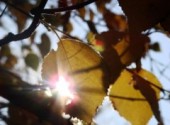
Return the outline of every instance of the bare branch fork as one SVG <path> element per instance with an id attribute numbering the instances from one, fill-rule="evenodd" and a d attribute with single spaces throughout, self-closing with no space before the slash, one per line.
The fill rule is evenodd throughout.
<path id="1" fill-rule="evenodd" d="M 88 0 L 84 2 L 71 6 L 61 8 L 53 9 L 44 9 L 45 6 L 48 0 L 41 0 L 41 1 L 40 5 L 32 10 L 31 9 L 31 14 L 35 16 L 33 17 L 29 14 L 28 14 L 23 10 L 14 6 L 6 0 L 0 0 L 13 7 L 17 10 L 24 14 L 24 15 L 28 15 L 26 16 L 33 18 L 33 20 L 31 24 L 26 30 L 21 33 L 17 34 L 9 33 L 7 36 L 0 40 L 0 46 L 5 45 L 3 44 L 7 44 L 13 41 L 17 41 L 20 40 L 25 39 L 31 36 L 32 32 L 33 33 L 40 22 L 41 16 L 42 13 L 47 14 L 54 14 L 58 12 L 67 11 L 68 11 L 81 8 L 98 0 Z"/>
<path id="2" fill-rule="evenodd" d="M 10 32 L 7 36 L 0 40 L 0 46 L 1 46 L 8 43 L 12 41 L 16 41 L 27 38 L 31 35 L 33 31 L 35 31 L 36 28 L 39 23 L 39 19 L 41 18 L 41 13 L 45 6 L 47 2 L 47 0 L 42 0 L 38 7 L 35 9 L 38 11 L 34 12 L 36 11 L 33 11 L 32 14 L 35 15 L 31 24 L 28 29 L 27 29 L 21 33 L 14 35 L 16 34 L 11 33 Z"/>

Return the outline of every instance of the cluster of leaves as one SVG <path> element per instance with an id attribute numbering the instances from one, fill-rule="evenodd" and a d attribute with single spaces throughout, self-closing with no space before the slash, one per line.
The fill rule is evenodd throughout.
<path id="1" fill-rule="evenodd" d="M 10 118 L 3 118 L 9 124 L 62 124 L 73 124 L 68 120 L 62 118 L 61 113 L 63 111 L 86 122 L 87 124 L 92 122 L 93 115 L 98 114 L 96 110 L 101 103 L 105 96 L 109 96 L 114 106 L 119 112 L 123 116 L 133 124 L 138 125 L 146 124 L 153 114 L 161 125 L 163 124 L 158 105 L 159 95 L 160 91 L 165 91 L 155 76 L 151 73 L 141 68 L 141 58 L 151 49 L 159 52 L 159 43 L 151 44 L 148 37 L 150 31 L 142 35 L 141 32 L 153 27 L 157 30 L 161 31 L 170 30 L 168 26 L 169 22 L 170 2 L 166 0 L 163 2 L 159 0 L 128 1 L 118 0 L 126 15 L 113 13 L 106 5 L 112 2 L 112 0 L 98 0 L 92 6 L 97 8 L 97 11 L 86 5 L 95 1 L 69 0 L 57 0 L 56 4 L 50 5 L 50 9 L 43 9 L 47 2 L 39 1 L 33 3 L 28 0 L 10 0 L 12 1 L 1 0 L 1 2 L 6 4 L 7 8 L 2 11 L 2 16 L 8 16 L 15 21 L 18 27 L 18 36 L 13 34 L 9 34 L 0 40 L 0 45 L 3 45 L 0 50 L 0 94 L 10 101 L 9 110 Z M 46 85 L 33 86 L 23 81 L 15 75 L 5 69 L 13 69 L 17 61 L 17 57 L 14 56 L 10 49 L 9 42 L 18 40 L 22 40 L 29 37 L 29 43 L 21 45 L 22 51 L 27 53 L 24 56 L 25 64 L 36 71 L 42 58 L 43 58 L 42 75 L 43 81 L 50 81 L 51 76 L 60 73 L 70 77 L 74 81 L 76 101 L 64 107 L 57 101 L 55 96 L 49 97 L 46 96 Z M 51 42 L 47 33 L 42 33 L 40 37 L 42 43 L 37 43 L 35 38 L 38 36 L 38 31 L 34 31 L 40 22 L 50 31 L 56 32 L 59 28 L 63 33 L 59 41 L 57 51 L 50 51 L 51 46 Z M 81 23 L 88 26 L 88 31 L 86 31 L 88 44 L 81 42 L 77 36 L 71 36 L 72 31 L 76 30 L 73 25 L 74 22 L 70 20 L 76 17 L 80 18 Z M 102 33 L 98 28 L 103 22 L 108 30 Z M 27 30 L 26 21 L 31 18 L 33 22 Z M 126 67 L 133 63 L 136 63 L 136 69 L 130 69 Z M 42 55 L 39 55 L 32 50 L 34 45 Z M 27 120 L 21 121 L 25 116 Z M 99 14 L 104 16 L 99 18 Z M 31 35 L 25 36 L 25 33 Z M 63 11 L 62 14 L 58 12 Z M 69 11 L 74 9 L 74 11 Z"/>

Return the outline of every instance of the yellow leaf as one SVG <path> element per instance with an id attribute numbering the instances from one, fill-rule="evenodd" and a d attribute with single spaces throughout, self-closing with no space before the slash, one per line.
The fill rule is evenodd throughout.
<path id="1" fill-rule="evenodd" d="M 103 42 L 99 40 L 95 39 L 95 34 L 93 32 L 89 32 L 87 35 L 87 39 L 89 44 L 93 46 L 92 47 L 95 51 L 100 52 L 104 51 Z"/>
<path id="2" fill-rule="evenodd" d="M 108 84 L 108 79 L 104 78 L 104 75 L 107 74 L 105 70 L 103 70 L 107 68 L 100 64 L 102 62 L 101 58 L 92 48 L 85 44 L 75 40 L 69 39 L 63 39 L 63 40 L 59 42 L 58 49 L 57 51 L 53 51 L 48 54 L 44 60 L 42 72 L 42 75 L 44 79 L 49 81 L 51 76 L 55 74 L 59 75 L 66 76 L 72 81 L 73 91 L 73 95 L 74 95 L 71 103 L 66 107 L 65 111 L 75 117 L 77 117 L 89 123 L 92 119 L 92 118 L 96 111 L 98 105 L 100 105 L 105 95 L 105 89 L 104 85 Z"/>
<path id="3" fill-rule="evenodd" d="M 160 90 L 160 83 L 155 76 L 151 73 L 145 70 L 141 69 L 140 71 L 136 72 L 132 70 L 124 70 L 121 74 L 117 81 L 113 84 L 109 94 L 110 98 L 112 101 L 115 108 L 119 111 L 120 115 L 122 115 L 134 125 L 146 125 L 148 121 L 151 117 L 154 114 L 157 120 L 161 123 L 161 119 L 159 109 L 158 102 Z"/>

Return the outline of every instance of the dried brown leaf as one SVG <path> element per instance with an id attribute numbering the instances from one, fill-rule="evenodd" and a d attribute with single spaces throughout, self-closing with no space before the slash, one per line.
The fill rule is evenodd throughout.
<path id="1" fill-rule="evenodd" d="M 107 10 L 104 15 L 104 18 L 108 28 L 111 29 L 115 29 L 115 30 L 123 32 L 127 30 L 128 29 L 127 20 L 126 22 L 126 17 L 123 15 L 118 15 L 113 13 L 108 10 Z"/>

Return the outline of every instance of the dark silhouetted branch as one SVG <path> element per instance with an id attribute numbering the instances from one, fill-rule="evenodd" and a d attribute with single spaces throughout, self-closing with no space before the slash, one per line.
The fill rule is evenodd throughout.
<path id="1" fill-rule="evenodd" d="M 120 99 L 121 100 L 134 101 L 148 101 L 144 98 L 139 98 L 129 97 L 123 96 L 113 95 L 109 95 L 110 98 Z M 169 101 L 170 99 L 170 98 L 166 98 L 162 97 L 157 99 L 159 100 L 157 101 L 162 100 L 164 100 Z"/>
<path id="2" fill-rule="evenodd" d="M 41 17 L 41 13 L 45 6 L 47 2 L 47 0 L 42 0 L 39 6 L 32 10 L 32 13 L 34 16 L 33 20 L 31 24 L 28 28 L 29 29 L 27 29 L 21 33 L 17 34 L 9 33 L 7 36 L 0 40 L 0 46 L 5 45 L 3 44 L 7 44 L 13 41 L 16 41 L 27 38 L 34 32 L 36 28 L 39 23 L 39 21 Z"/>
<path id="3" fill-rule="evenodd" d="M 67 125 L 64 123 L 69 122 L 61 116 L 60 108 L 61 110 L 60 103 L 56 101 L 56 97 L 54 96 L 50 97 L 38 94 L 41 91 L 42 91 L 43 93 L 44 89 L 41 90 L 42 87 L 44 85 L 37 85 L 35 86 L 30 84 L 23 81 L 18 77 L 14 74 L 6 70 L 2 67 L 0 67 L 0 95 L 5 98 L 9 100 L 10 103 L 8 104 L 13 105 L 19 107 L 34 114 L 35 115 L 41 120 L 50 122 L 53 125 Z M 2 108 L 2 106 L 9 106 L 0 104 L 0 108 Z M 36 89 L 35 88 L 39 88 L 39 90 L 37 89 L 37 91 L 32 91 Z M 32 89 L 32 90 L 30 89 L 31 87 Z"/>
<path id="4" fill-rule="evenodd" d="M 152 82 L 146 80 L 144 81 L 148 81 L 147 82 L 149 85 L 154 87 L 164 93 L 166 92 L 170 94 L 170 91 L 163 88 L 159 86 L 152 83 Z M 134 75 L 138 76 L 139 78 L 144 79 L 142 77 L 135 72 L 127 68 L 126 69 L 128 72 L 133 74 Z"/>
<path id="5" fill-rule="evenodd" d="M 0 17 L 2 17 L 7 7 L 7 5 L 5 5 L 5 7 L 0 15 Z"/>
<path id="6" fill-rule="evenodd" d="M 57 12 L 68 11 L 81 8 L 94 2 L 98 0 L 88 0 L 84 2 L 71 6 L 61 8 L 53 9 L 44 9 L 45 6 L 47 2 L 47 0 L 42 0 L 39 6 L 31 11 L 31 15 L 32 14 L 35 16 L 33 17 L 29 14 L 27 13 L 23 10 L 22 9 L 15 6 L 11 3 L 6 0 L 0 0 L 2 1 L 6 3 L 6 4 L 11 6 L 25 15 L 26 15 L 31 18 L 33 18 L 33 20 L 31 24 L 28 28 L 29 29 L 27 29 L 21 33 L 17 34 L 10 33 L 2 39 L 0 41 L 0 46 L 5 45 L 3 44 L 7 44 L 13 41 L 16 41 L 24 39 L 29 37 L 34 32 L 40 21 L 41 15 L 42 13 L 53 14 Z"/>

